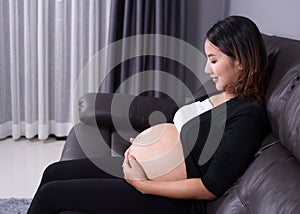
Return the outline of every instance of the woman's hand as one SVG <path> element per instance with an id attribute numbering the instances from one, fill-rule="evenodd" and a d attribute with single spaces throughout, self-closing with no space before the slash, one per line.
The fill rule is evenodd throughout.
<path id="1" fill-rule="evenodd" d="M 128 159 L 128 158 L 130 154 L 130 152 L 131 146 L 125 151 L 124 156 L 124 158 L 127 159 Z M 134 142 L 134 138 L 130 138 L 130 143 L 132 144 Z"/>
<path id="2" fill-rule="evenodd" d="M 124 177 L 131 185 L 132 183 L 132 181 L 140 181 L 147 180 L 147 177 L 143 169 L 133 156 L 129 156 L 129 157 L 124 159 L 124 162 L 122 166 L 123 168 Z"/>

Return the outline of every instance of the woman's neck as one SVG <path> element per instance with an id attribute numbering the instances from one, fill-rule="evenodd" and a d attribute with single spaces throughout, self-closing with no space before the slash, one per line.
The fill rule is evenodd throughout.
<path id="1" fill-rule="evenodd" d="M 237 96 L 238 95 L 232 94 L 228 94 L 230 93 L 223 92 L 225 100 L 225 102 L 226 102 L 233 98 Z"/>
<path id="2" fill-rule="evenodd" d="M 217 94 L 209 98 L 209 100 L 214 107 L 215 107 L 224 103 L 237 96 L 235 95 L 229 94 L 225 92 L 224 92 Z"/>

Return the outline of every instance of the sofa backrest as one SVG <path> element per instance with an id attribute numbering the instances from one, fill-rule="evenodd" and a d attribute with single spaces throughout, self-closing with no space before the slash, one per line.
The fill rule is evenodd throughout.
<path id="1" fill-rule="evenodd" d="M 300 163 L 300 41 L 280 37 L 263 35 L 263 37 L 270 60 L 271 73 L 266 95 L 266 105 L 267 111 L 273 132 L 280 140 L 281 144 L 291 152 Z"/>

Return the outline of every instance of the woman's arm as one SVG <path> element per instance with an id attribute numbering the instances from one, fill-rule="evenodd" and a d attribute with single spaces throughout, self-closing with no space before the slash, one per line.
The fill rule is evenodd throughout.
<path id="1" fill-rule="evenodd" d="M 176 181 L 157 181 L 145 180 L 141 181 L 133 180 L 127 180 L 128 184 L 129 183 L 142 193 L 145 194 L 159 195 L 160 196 L 179 199 L 190 199 L 207 200 L 211 200 L 217 198 L 213 194 L 206 189 L 202 182 L 200 178 L 190 178 L 192 179 L 187 179 Z"/>
<path id="2" fill-rule="evenodd" d="M 217 198 L 210 192 L 209 192 L 203 184 L 201 179 L 199 178 L 186 179 L 174 181 L 154 181 L 148 180 L 143 169 L 134 158 L 135 157 L 130 156 L 129 158 L 125 158 L 123 166 L 124 176 L 128 183 L 130 184 L 143 194 L 149 194 L 178 199 L 194 199 L 211 200 Z"/>

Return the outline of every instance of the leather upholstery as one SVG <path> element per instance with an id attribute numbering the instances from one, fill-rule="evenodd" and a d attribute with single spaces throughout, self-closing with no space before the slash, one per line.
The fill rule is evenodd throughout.
<path id="1" fill-rule="evenodd" d="M 222 197 L 215 201 L 208 203 L 208 214 L 235 213 L 257 213 L 261 214 L 268 213 L 282 213 L 293 214 L 300 210 L 300 179 L 300 166 L 296 159 L 284 148 L 273 134 L 271 134 L 264 140 L 274 144 L 272 146 L 266 147 L 261 151 L 258 154 L 255 160 L 244 174 Z"/>
<path id="2" fill-rule="evenodd" d="M 300 161 L 300 148 L 299 144 L 300 136 L 300 104 L 299 100 L 300 92 L 300 42 L 298 41 L 276 37 L 265 37 L 265 41 L 269 54 L 271 57 L 270 63 L 273 68 L 266 96 L 266 104 L 273 132 L 281 139 L 281 143 Z"/>
<path id="3" fill-rule="evenodd" d="M 300 41 L 272 36 L 263 35 L 270 61 L 271 72 L 266 95 L 266 106 L 272 131 L 265 139 L 253 162 L 244 174 L 225 194 L 216 200 L 207 203 L 207 210 L 208 214 L 223 213 L 233 214 L 252 213 L 285 213 L 289 214 L 300 213 Z M 129 136 L 134 133 L 129 130 L 124 131 L 126 140 L 115 131 L 110 115 L 111 105 L 111 95 L 97 94 L 91 96 L 98 96 L 96 103 L 96 117 L 98 127 L 89 124 L 87 116 L 89 113 L 88 108 L 93 108 L 94 104 L 89 104 L 86 98 L 83 98 L 83 102 L 80 106 L 80 111 L 82 124 L 78 124 L 71 130 L 62 154 L 62 160 L 66 159 L 83 158 L 85 153 L 79 152 L 80 148 L 78 141 L 90 141 L 93 132 L 97 132 L 101 131 L 107 144 L 112 147 L 113 151 L 98 152 L 98 155 L 121 155 L 129 144 L 128 142 Z M 168 121 L 172 120 L 172 115 L 178 107 L 170 101 L 163 101 L 160 99 L 148 98 L 137 96 L 131 104 L 130 122 L 135 129 L 139 130 L 150 126 L 149 121 L 149 116 L 156 111 L 161 111 L 165 113 Z M 84 131 L 79 131 L 75 132 L 76 127 Z M 119 119 L 125 116 L 118 115 Z M 204 92 L 200 90 L 199 95 Z"/>
<path id="4" fill-rule="evenodd" d="M 296 86 L 294 86 L 292 95 L 291 95 L 289 100 L 286 103 L 286 107 L 283 109 L 281 119 L 281 123 L 279 127 L 279 134 L 282 144 L 293 154 L 296 159 L 300 162 L 300 145 L 299 147 L 300 141 L 300 104 L 299 100 L 300 94 L 300 82 L 299 80 L 300 72 L 298 72 L 298 77 L 294 79 L 298 81 Z"/>
<path id="5" fill-rule="evenodd" d="M 79 117 L 82 122 L 87 124 L 108 127 L 112 128 L 116 127 L 126 129 L 130 126 L 140 132 L 149 127 L 149 118 L 153 112 L 160 111 L 164 116 L 164 118 L 157 117 L 152 120 L 152 125 L 164 122 L 172 122 L 173 116 L 178 108 L 178 107 L 174 101 L 170 99 L 161 99 L 152 97 L 140 96 L 136 96 L 124 94 L 98 93 L 89 93 L 79 99 Z M 125 123 L 128 119 L 129 124 Z"/>

